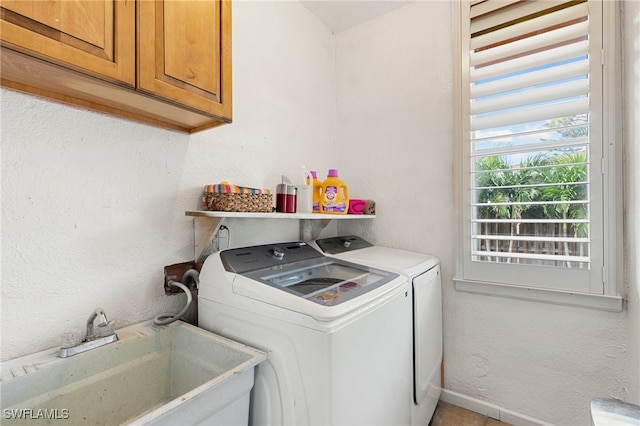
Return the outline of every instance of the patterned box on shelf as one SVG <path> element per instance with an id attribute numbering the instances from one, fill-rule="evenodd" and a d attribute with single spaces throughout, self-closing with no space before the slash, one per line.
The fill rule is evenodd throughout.
<path id="1" fill-rule="evenodd" d="M 273 212 L 273 198 L 272 194 L 269 190 L 244 187 L 233 185 L 226 182 L 219 183 L 221 184 L 207 185 L 204 188 L 203 207 L 209 211 L 244 212 Z"/>

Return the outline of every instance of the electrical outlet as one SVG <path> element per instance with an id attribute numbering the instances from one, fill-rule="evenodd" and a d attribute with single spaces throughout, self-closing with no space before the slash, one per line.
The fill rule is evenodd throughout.
<path id="1" fill-rule="evenodd" d="M 221 225 L 216 233 L 215 237 L 216 241 L 216 251 L 220 251 L 221 250 L 230 248 L 230 230 L 227 226 L 223 225 Z M 223 247 L 221 240 L 225 243 L 226 247 Z M 226 231 L 222 236 L 221 235 L 221 231 Z"/>
<path id="2" fill-rule="evenodd" d="M 186 272 L 191 269 L 196 269 L 199 273 L 203 264 L 193 261 L 164 266 L 164 286 L 165 294 L 168 295 L 182 293 L 181 289 L 168 284 L 169 281 L 173 281 L 182 282 L 183 277 Z M 195 283 L 192 282 L 182 283 L 191 289 L 196 289 Z"/>

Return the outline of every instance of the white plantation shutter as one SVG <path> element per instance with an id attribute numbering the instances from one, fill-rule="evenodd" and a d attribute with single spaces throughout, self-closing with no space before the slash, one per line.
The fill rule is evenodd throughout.
<path id="1" fill-rule="evenodd" d="M 588 54 L 588 10 L 586 2 L 565 9 L 529 19 L 518 15 L 509 17 L 519 20 L 506 27 L 472 36 L 470 52 L 471 84 L 480 86 L 490 78 L 510 81 L 510 92 L 486 91 L 482 98 L 471 98 L 471 130 L 479 131 L 537 120 L 588 113 L 588 77 L 589 73 Z M 561 76 L 554 76 L 554 66 L 571 61 L 576 69 L 577 76 L 584 76 L 584 79 L 567 81 Z M 539 78 L 545 82 L 531 85 L 530 79 Z M 512 7 L 518 10 L 520 2 Z"/>
<path id="2" fill-rule="evenodd" d="M 467 27 L 463 46 L 468 46 L 468 56 L 464 61 L 468 104 L 463 107 L 468 119 L 464 126 L 466 165 L 466 188 L 463 273 L 464 279 L 603 294 L 602 131 L 602 76 L 601 3 L 587 0 L 579 1 L 532 0 L 528 1 L 496 0 L 466 1 L 463 6 Z"/>

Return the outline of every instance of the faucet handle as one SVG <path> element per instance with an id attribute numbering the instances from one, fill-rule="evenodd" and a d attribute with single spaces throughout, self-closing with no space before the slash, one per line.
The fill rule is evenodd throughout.
<path id="1" fill-rule="evenodd" d="M 112 321 L 108 321 L 106 322 L 100 323 L 97 328 L 96 335 L 96 337 L 103 337 L 111 335 L 115 333 L 114 328 L 114 322 Z"/>
<path id="2" fill-rule="evenodd" d="M 76 333 L 70 332 L 65 332 L 62 336 L 61 347 L 64 348 L 70 348 L 76 346 L 82 342 L 82 338 Z"/>

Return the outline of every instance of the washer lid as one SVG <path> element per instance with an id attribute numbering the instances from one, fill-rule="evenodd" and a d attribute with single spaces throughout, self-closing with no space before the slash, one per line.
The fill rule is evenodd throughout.
<path id="1" fill-rule="evenodd" d="M 318 258 L 283 264 L 248 272 L 240 274 L 262 284 L 267 285 L 324 306 L 334 306 L 346 302 L 380 287 L 396 279 L 400 275 L 393 273 L 352 263 L 342 260 L 322 256 Z"/>

